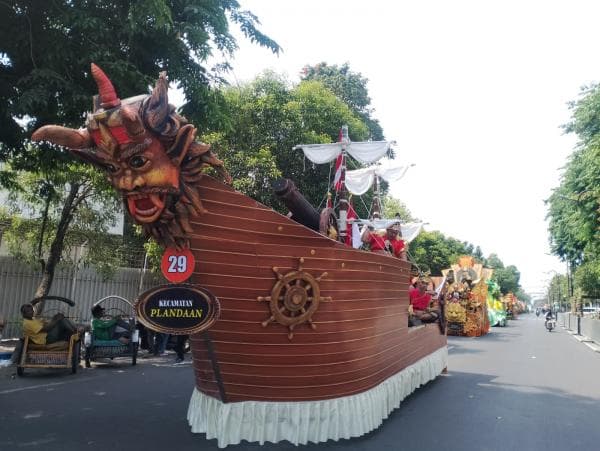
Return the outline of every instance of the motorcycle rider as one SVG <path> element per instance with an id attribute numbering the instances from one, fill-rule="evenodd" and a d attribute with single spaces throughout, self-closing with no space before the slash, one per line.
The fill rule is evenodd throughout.
<path id="1" fill-rule="evenodd" d="M 547 327 L 548 320 L 549 321 L 554 319 L 553 313 L 551 308 L 550 308 L 546 311 L 545 318 L 545 327 Z"/>

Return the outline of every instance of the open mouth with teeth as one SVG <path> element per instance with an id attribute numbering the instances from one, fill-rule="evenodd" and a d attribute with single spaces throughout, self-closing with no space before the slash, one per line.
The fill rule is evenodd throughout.
<path id="1" fill-rule="evenodd" d="M 127 205 L 130 213 L 139 223 L 151 223 L 157 220 L 160 216 L 164 209 L 166 194 L 162 193 L 136 193 L 127 195 Z"/>

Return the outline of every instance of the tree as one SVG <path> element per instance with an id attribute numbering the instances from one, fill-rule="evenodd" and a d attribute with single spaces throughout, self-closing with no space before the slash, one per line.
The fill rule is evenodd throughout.
<path id="1" fill-rule="evenodd" d="M 112 0 L 83 1 L 57 0 L 50 2 L 31 0 L 17 0 L 10 3 L 0 2 L 0 115 L 3 125 L 0 129 L 0 161 L 10 163 L 0 171 L 0 183 L 9 189 L 25 192 L 27 187 L 18 185 L 22 171 L 38 174 L 41 184 L 53 188 L 40 191 L 43 201 L 40 237 L 44 238 L 47 223 L 45 213 L 53 203 L 61 205 L 48 256 L 43 265 L 44 275 L 35 297 L 46 294 L 50 288 L 55 267 L 60 259 L 67 231 L 83 204 L 94 199 L 97 203 L 107 199 L 93 195 L 103 192 L 96 174 L 71 161 L 71 157 L 46 145 L 31 145 L 27 140 L 33 129 L 51 122 L 79 128 L 84 120 L 82 113 L 90 109 L 91 96 L 98 91 L 90 75 L 90 63 L 95 62 L 109 74 L 121 98 L 146 93 L 160 71 L 168 70 L 172 81 L 180 86 L 189 102 L 183 112 L 209 118 L 213 105 L 210 101 L 214 96 L 210 84 L 219 82 L 219 72 L 212 73 L 203 65 L 213 51 L 220 51 L 225 58 L 235 50 L 236 43 L 229 29 L 229 23 L 237 24 L 247 38 L 276 52 L 280 47 L 257 29 L 258 20 L 251 12 L 241 10 L 236 0 L 189 0 L 182 2 L 159 0 L 120 1 Z"/>
<path id="2" fill-rule="evenodd" d="M 510 292 L 517 293 L 520 287 L 519 283 L 520 277 L 520 273 L 514 265 L 510 265 L 505 268 L 501 268 L 495 269 L 494 273 L 494 277 L 497 281 L 503 294 L 507 294 Z"/>
<path id="3" fill-rule="evenodd" d="M 271 182 L 276 178 L 282 176 L 293 180 L 303 195 L 315 206 L 322 206 L 332 178 L 331 165 L 320 165 L 314 166 L 306 161 L 301 151 L 291 149 L 298 144 L 333 142 L 337 139 L 340 126 L 347 123 L 351 140 L 364 140 L 368 135 L 368 129 L 350 108 L 321 83 L 316 81 L 304 81 L 294 86 L 275 73 L 266 72 L 251 82 L 238 87 L 228 87 L 223 89 L 222 117 L 228 120 L 220 125 L 219 129 L 209 130 L 201 137 L 209 142 L 225 162 L 234 180 L 234 185 L 237 189 L 269 206 L 280 209 L 280 205 L 271 194 Z"/>
<path id="4" fill-rule="evenodd" d="M 324 62 L 312 66 L 308 65 L 303 68 L 301 74 L 303 80 L 316 80 L 321 82 L 348 105 L 362 120 L 368 126 L 370 133 L 370 139 L 375 140 L 383 140 L 384 136 L 382 128 L 377 120 L 372 117 L 374 110 L 370 107 L 371 101 L 368 92 L 367 85 L 368 79 L 362 76 L 362 74 L 351 71 L 348 62 L 340 66 L 334 65 L 329 65 Z"/>
<path id="5" fill-rule="evenodd" d="M 398 213 L 403 222 L 414 222 L 415 220 L 410 212 L 404 203 L 398 199 L 388 195 L 383 196 L 383 217 L 388 218 L 394 218 Z"/>
<path id="6" fill-rule="evenodd" d="M 473 246 L 468 243 L 459 241 L 453 238 L 448 238 L 438 231 L 427 232 L 423 231 L 410 243 L 409 250 L 409 257 L 414 264 L 423 272 L 429 272 L 432 276 L 441 275 L 443 269 L 449 268 L 455 263 L 460 255 L 471 255 L 471 250 Z"/>
<path id="7" fill-rule="evenodd" d="M 569 158 L 559 184 L 547 201 L 550 239 L 551 251 L 568 263 L 574 274 L 574 291 L 580 292 L 582 296 L 592 296 L 600 292 L 600 279 L 596 276 L 600 271 L 600 205 L 600 103 L 600 86 L 594 85 L 583 88 L 579 100 L 570 103 L 573 119 L 563 127 L 567 133 L 575 133 L 578 138 L 577 147 Z"/>

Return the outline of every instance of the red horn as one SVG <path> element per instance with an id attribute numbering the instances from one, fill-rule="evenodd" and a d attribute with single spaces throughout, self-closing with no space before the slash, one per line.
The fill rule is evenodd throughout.
<path id="1" fill-rule="evenodd" d="M 104 72 L 96 65 L 92 62 L 91 67 L 91 71 L 98 87 L 100 99 L 100 106 L 105 109 L 113 108 L 119 106 L 121 103 L 117 95 L 112 83 Z"/>

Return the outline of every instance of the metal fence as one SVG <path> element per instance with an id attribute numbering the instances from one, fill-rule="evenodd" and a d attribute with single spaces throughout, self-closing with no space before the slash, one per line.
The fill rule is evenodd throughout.
<path id="1" fill-rule="evenodd" d="M 93 268 L 77 268 L 73 266 L 62 266 L 57 268 L 51 289 L 49 294 L 66 297 L 76 302 L 75 307 L 69 307 L 62 303 L 61 310 L 69 317 L 78 322 L 86 322 L 90 320 L 92 303 L 108 295 L 117 295 L 125 298 L 133 302 L 140 292 L 162 283 L 167 283 L 160 274 L 154 274 L 140 269 L 120 268 L 111 278 L 107 279 L 100 274 Z M 22 318 L 19 310 L 21 305 L 31 300 L 41 279 L 41 273 L 39 268 L 33 268 L 11 257 L 0 257 L 0 317 L 5 319 L 7 323 L 2 334 L 3 338 L 15 337 L 20 335 Z"/>
<path id="2" fill-rule="evenodd" d="M 583 336 L 587 337 L 600 345 L 600 320 L 592 315 L 580 317 L 579 320 L 577 315 L 569 312 L 558 314 L 558 324 L 571 331 L 578 332 Z"/>

